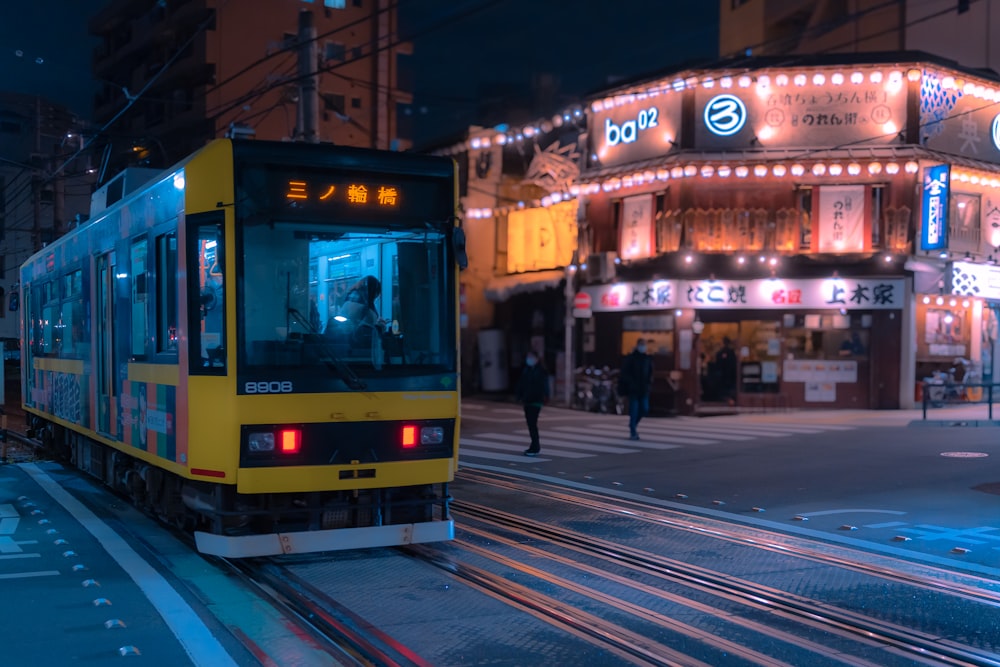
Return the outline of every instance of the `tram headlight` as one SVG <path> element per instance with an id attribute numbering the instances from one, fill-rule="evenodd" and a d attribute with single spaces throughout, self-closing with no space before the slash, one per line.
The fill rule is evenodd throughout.
<path id="1" fill-rule="evenodd" d="M 255 432 L 248 435 L 248 450 L 251 452 L 273 452 L 275 448 L 275 438 L 273 432 Z"/>
<path id="2" fill-rule="evenodd" d="M 434 426 L 432 427 L 422 427 L 420 430 L 420 441 L 421 445 L 437 445 L 443 443 L 444 429 L 439 426 Z"/>

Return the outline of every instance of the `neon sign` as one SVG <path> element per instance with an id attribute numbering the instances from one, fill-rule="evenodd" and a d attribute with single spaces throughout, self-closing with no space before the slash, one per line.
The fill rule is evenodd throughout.
<path id="1" fill-rule="evenodd" d="M 937 250 L 947 248 L 947 224 L 949 185 L 949 165 L 938 165 L 925 168 L 923 184 L 923 215 L 921 235 L 921 250 Z"/>
<path id="2" fill-rule="evenodd" d="M 747 117 L 747 110 L 743 101 L 731 94 L 721 94 L 714 97 L 705 105 L 703 117 L 705 124 L 709 131 L 718 136 L 728 137 L 737 133 L 744 127 Z"/>
<path id="3" fill-rule="evenodd" d="M 307 181 L 299 180 L 287 180 L 284 195 L 285 199 L 291 201 L 305 201 L 338 202 L 345 203 L 355 206 L 371 206 L 385 208 L 397 208 L 400 203 L 400 190 L 397 186 L 379 185 L 370 185 L 358 183 L 351 183 L 343 187 L 327 183 L 311 188 Z"/>
<path id="4" fill-rule="evenodd" d="M 617 124 L 608 117 L 605 121 L 605 145 L 609 147 L 615 146 L 620 143 L 627 144 L 637 141 L 639 132 L 658 126 L 659 111 L 656 106 L 640 110 L 636 118 Z"/>

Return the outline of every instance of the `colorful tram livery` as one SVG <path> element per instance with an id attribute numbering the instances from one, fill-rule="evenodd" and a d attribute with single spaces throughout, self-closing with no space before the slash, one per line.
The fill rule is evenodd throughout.
<path id="1" fill-rule="evenodd" d="M 464 263 L 464 235 L 457 223 L 454 163 L 448 159 L 311 144 L 217 140 L 109 207 L 29 259 L 21 268 L 24 406 L 38 434 L 87 471 L 169 521 L 193 530 L 200 552 L 234 557 L 307 552 L 444 540 L 453 536 L 448 487 L 456 469 L 458 440 L 458 266 Z"/>

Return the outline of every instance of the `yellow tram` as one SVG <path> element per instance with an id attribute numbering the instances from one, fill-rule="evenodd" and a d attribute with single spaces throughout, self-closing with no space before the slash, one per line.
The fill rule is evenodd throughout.
<path id="1" fill-rule="evenodd" d="M 451 539 L 448 487 L 457 466 L 459 390 L 457 273 L 465 261 L 464 236 L 456 212 L 455 167 L 449 159 L 315 144 L 218 140 L 132 191 L 112 181 L 101 196 L 113 202 L 77 228 L 28 259 L 21 269 L 23 402 L 33 430 L 76 464 L 168 521 L 193 530 L 200 552 L 232 557 L 309 552 Z"/>

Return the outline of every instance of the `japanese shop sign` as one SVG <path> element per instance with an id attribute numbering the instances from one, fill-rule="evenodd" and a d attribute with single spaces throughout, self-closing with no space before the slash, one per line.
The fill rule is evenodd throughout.
<path id="1" fill-rule="evenodd" d="M 986 161 L 1000 162 L 1000 118 L 996 101 L 975 95 L 977 90 L 982 90 L 984 86 L 942 73 L 925 71 L 921 89 L 920 112 L 920 127 L 921 143 L 928 148 Z"/>
<path id="2" fill-rule="evenodd" d="M 968 262 L 953 262 L 948 276 L 948 292 L 954 295 L 979 297 L 992 300 L 1000 300 L 1000 267 Z"/>
<path id="3" fill-rule="evenodd" d="M 822 186 L 818 188 L 817 220 L 818 224 L 818 253 L 839 253 L 860 252 L 866 250 L 864 216 L 864 205 L 865 185 L 852 185 L 850 186 Z"/>
<path id="4" fill-rule="evenodd" d="M 577 238 L 577 201 L 573 200 L 549 206 L 513 211 L 507 217 L 507 271 L 511 273 L 557 268 L 568 265 L 572 260 Z"/>
<path id="5" fill-rule="evenodd" d="M 667 92 L 654 95 L 630 95 L 627 102 L 615 104 L 614 97 L 604 101 L 611 106 L 589 115 L 591 151 L 596 158 L 596 163 L 590 166 L 612 166 L 666 155 L 672 148 L 679 135 L 682 93 Z"/>
<path id="6" fill-rule="evenodd" d="M 622 209 L 620 248 L 619 256 L 624 260 L 629 260 L 649 257 L 653 255 L 654 245 L 653 206 L 653 194 L 628 197 L 623 200 Z"/>
<path id="7" fill-rule="evenodd" d="M 920 244 L 921 250 L 934 250 L 948 248 L 948 201 L 950 185 L 950 165 L 938 165 L 924 168 L 922 206 L 922 218 Z"/>
<path id="8" fill-rule="evenodd" d="M 885 309 L 901 309 L 903 304 L 904 288 L 902 279 L 866 279 L 840 278 L 818 279 L 775 279 L 757 280 L 652 281 L 621 283 L 611 285 L 589 286 L 582 288 L 592 297 L 592 311 L 599 312 L 657 310 L 677 308 L 712 309 L 751 309 L 774 310 L 805 309 L 844 309 L 848 310 Z"/>
<path id="9" fill-rule="evenodd" d="M 813 69 L 762 74 L 750 88 L 734 88 L 721 96 L 716 88 L 698 88 L 695 97 L 696 128 L 695 135 L 696 148 L 729 148 L 749 145 L 752 139 L 764 148 L 787 147 L 827 146 L 867 141 L 876 145 L 892 142 L 905 124 L 906 102 L 905 81 L 900 72 L 892 76 L 883 70 L 868 69 L 840 72 Z M 760 84 L 766 75 L 767 85 Z"/>
<path id="10" fill-rule="evenodd" d="M 714 97 L 706 103 L 703 116 L 705 127 L 713 134 L 720 136 L 730 136 L 740 131 L 745 124 L 747 117 L 747 108 L 741 99 L 731 94 L 722 94 Z"/>

